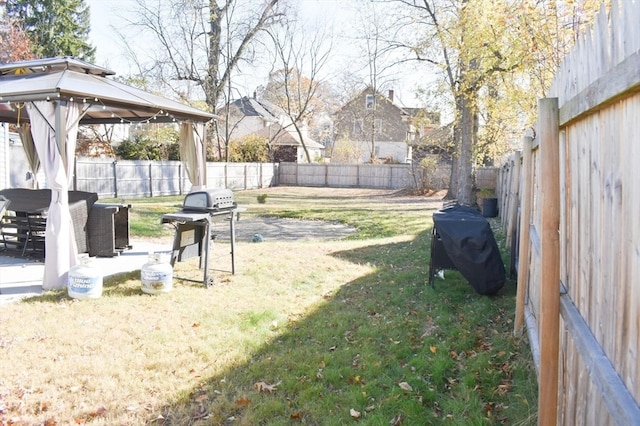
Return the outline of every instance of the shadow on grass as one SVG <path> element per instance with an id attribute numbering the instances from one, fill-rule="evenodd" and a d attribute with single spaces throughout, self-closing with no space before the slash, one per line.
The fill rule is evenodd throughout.
<path id="1" fill-rule="evenodd" d="M 479 296 L 457 272 L 451 272 L 432 289 L 427 285 L 430 231 L 425 231 L 409 242 L 374 245 L 334 254 L 353 263 L 373 265 L 375 272 L 345 284 L 320 307 L 300 320 L 290 322 L 284 330 L 251 355 L 249 361 L 199 383 L 188 392 L 178 395 L 149 420 L 149 424 L 175 425 L 344 424 L 358 420 L 370 424 L 476 424 L 535 424 L 536 392 L 535 374 L 527 342 L 511 337 L 515 284 L 509 281 L 495 297 Z"/>

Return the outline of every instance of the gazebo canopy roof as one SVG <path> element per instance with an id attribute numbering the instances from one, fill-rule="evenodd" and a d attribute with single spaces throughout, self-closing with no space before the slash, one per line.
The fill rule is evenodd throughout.
<path id="1" fill-rule="evenodd" d="M 85 124 L 153 121 L 158 122 L 187 121 L 205 122 L 215 118 L 213 114 L 186 105 L 118 82 L 106 77 L 116 74 L 112 71 L 69 56 L 16 62 L 0 66 L 0 121 L 14 122 L 28 120 L 25 111 L 19 112 L 23 102 L 46 100 L 80 100 L 90 106 L 79 124 Z"/>

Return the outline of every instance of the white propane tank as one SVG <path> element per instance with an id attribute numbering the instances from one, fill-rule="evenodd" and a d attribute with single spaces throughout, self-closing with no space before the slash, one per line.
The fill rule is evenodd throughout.
<path id="1" fill-rule="evenodd" d="M 85 299 L 98 298 L 102 295 L 103 285 L 103 277 L 101 271 L 93 265 L 93 259 L 86 255 L 78 257 L 79 263 L 71 268 L 68 274 L 67 292 L 70 297 L 78 299 Z"/>
<path id="2" fill-rule="evenodd" d="M 168 255 L 161 253 L 155 253 L 151 252 L 149 255 L 148 262 L 141 267 L 141 288 L 144 293 L 155 294 L 165 293 L 172 290 L 173 272 L 173 268 L 167 259 Z"/>

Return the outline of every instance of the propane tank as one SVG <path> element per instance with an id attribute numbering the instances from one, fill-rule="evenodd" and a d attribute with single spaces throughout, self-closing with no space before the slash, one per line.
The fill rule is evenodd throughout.
<path id="1" fill-rule="evenodd" d="M 93 259 L 87 255 L 78 257 L 79 263 L 71 268 L 68 274 L 68 281 L 67 285 L 68 295 L 73 298 L 79 299 L 100 298 L 103 288 L 103 277 L 100 270 L 93 265 Z"/>
<path id="2" fill-rule="evenodd" d="M 165 293 L 171 291 L 172 287 L 173 273 L 173 269 L 170 263 L 167 261 L 167 254 L 150 252 L 148 258 L 148 262 L 143 265 L 141 269 L 141 289 L 144 293 L 155 294 Z"/>

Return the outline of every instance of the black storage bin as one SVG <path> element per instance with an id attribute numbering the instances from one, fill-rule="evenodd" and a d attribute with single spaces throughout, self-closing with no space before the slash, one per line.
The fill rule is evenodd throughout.
<path id="1" fill-rule="evenodd" d="M 484 198 L 482 201 L 482 212 L 484 217 L 496 217 L 498 214 L 498 198 Z"/>

